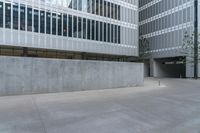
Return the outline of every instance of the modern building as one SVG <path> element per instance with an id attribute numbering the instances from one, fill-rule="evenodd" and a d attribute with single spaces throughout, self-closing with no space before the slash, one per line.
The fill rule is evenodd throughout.
<path id="1" fill-rule="evenodd" d="M 138 56 L 138 0 L 0 0 L 0 55 L 10 55 L 19 56 L 23 55 L 27 56 L 68 58 L 77 59 L 98 59 L 113 60 L 117 60 L 124 59 L 129 56 Z"/>
<path id="2" fill-rule="evenodd" d="M 186 65 L 183 61 L 184 58 L 188 59 L 184 53 L 183 55 L 183 48 L 182 48 L 184 40 L 186 33 L 191 36 L 194 32 L 194 0 L 139 0 L 139 28 L 140 38 L 146 39 L 148 42 L 148 48 L 145 53 L 146 53 L 145 59 L 147 59 L 145 63 L 145 67 L 146 75 L 149 75 L 157 77 L 167 76 L 172 77 L 193 77 L 193 67 L 192 63 L 187 62 Z M 200 0 L 199 5 L 200 7 Z"/>
<path id="3" fill-rule="evenodd" d="M 138 57 L 138 0 L 0 0 L 0 96 L 5 95 L 27 94 L 53 92 L 74 91 L 125 87 L 139 85 L 143 84 L 143 64 L 139 63 L 131 63 L 125 62 L 131 57 Z"/>

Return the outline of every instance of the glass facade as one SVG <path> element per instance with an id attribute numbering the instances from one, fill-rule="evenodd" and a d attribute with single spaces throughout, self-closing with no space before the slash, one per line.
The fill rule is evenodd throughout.
<path id="1" fill-rule="evenodd" d="M 162 55 L 164 57 L 170 57 L 171 55 L 170 51 L 177 51 L 173 53 L 178 56 L 182 56 L 180 52 L 178 52 L 182 47 L 183 43 L 183 39 L 185 32 L 192 34 L 194 30 L 193 31 L 194 24 L 193 26 L 194 14 L 194 1 L 192 0 L 169 0 L 155 1 L 157 2 L 151 4 L 152 0 L 142 0 L 138 2 L 140 6 L 139 19 L 139 31 L 140 35 L 147 39 L 149 42 L 149 49 L 151 49 L 147 52 L 151 53 L 152 58 L 153 57 L 158 57 Z"/>
<path id="2" fill-rule="evenodd" d="M 127 47 L 128 45 L 135 48 L 137 48 L 137 44 L 136 37 L 134 37 L 135 41 L 131 43 L 133 44 L 128 44 L 128 40 L 121 38 L 123 34 L 128 31 L 127 29 L 131 30 L 131 33 L 136 33 L 138 24 L 137 21 L 131 22 L 127 21 L 129 17 L 137 20 L 137 5 L 126 6 L 119 2 L 113 2 L 105 0 L 37 0 L 38 4 L 32 4 L 32 1 L 26 3 L 20 2 L 18 3 L 5 0 L 0 0 L 0 27 L 10 29 L 30 32 L 57 36 L 62 36 L 68 38 L 75 38 L 87 40 L 91 40 L 97 42 L 108 43 L 121 44 L 121 47 Z M 128 11 L 135 12 L 136 16 L 130 16 L 134 14 L 127 15 Z M 59 7 L 63 7 L 63 10 L 59 9 Z M 39 4 L 43 5 L 45 4 L 45 6 L 39 6 Z M 131 38 L 130 34 L 128 39 L 132 39 Z M 125 17 L 121 17 L 124 13 Z M 51 6 L 56 6 L 52 9 Z M 126 2 L 128 1 L 123 1 L 119 0 L 122 2 Z M 137 36 L 136 34 L 132 36 Z"/>

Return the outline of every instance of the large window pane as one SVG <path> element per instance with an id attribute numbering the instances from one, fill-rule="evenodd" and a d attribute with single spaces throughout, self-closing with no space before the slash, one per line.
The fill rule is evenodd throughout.
<path id="1" fill-rule="evenodd" d="M 68 36 L 71 37 L 72 37 L 72 15 L 69 15 L 68 24 Z"/>
<path id="2" fill-rule="evenodd" d="M 100 0 L 100 15 L 103 16 L 103 0 Z"/>
<path id="3" fill-rule="evenodd" d="M 95 34 L 96 32 L 96 38 L 95 38 L 98 42 L 99 38 L 99 23 L 100 22 L 96 21 L 96 29 Z"/>
<path id="4" fill-rule="evenodd" d="M 115 17 L 113 18 L 117 19 L 118 13 L 118 8 L 116 4 L 115 7 Z"/>
<path id="5" fill-rule="evenodd" d="M 118 4 L 118 20 L 122 19 L 119 17 L 121 17 L 120 13 L 121 11 L 120 10 L 120 6 Z"/>
<path id="6" fill-rule="evenodd" d="M 95 14 L 95 1 L 97 0 L 92 0 L 92 14 Z"/>
<path id="7" fill-rule="evenodd" d="M 17 31 L 18 27 L 18 4 L 14 4 L 13 7 L 13 29 L 16 29 Z"/>
<path id="8" fill-rule="evenodd" d="M 114 43 L 114 37 L 113 39 L 114 33 L 114 26 L 115 25 L 111 24 L 111 42 Z"/>
<path id="9" fill-rule="evenodd" d="M 104 42 L 106 42 L 107 38 L 107 25 L 108 24 L 104 23 Z"/>
<path id="10" fill-rule="evenodd" d="M 73 9 L 77 10 L 77 0 L 73 0 Z"/>
<path id="11" fill-rule="evenodd" d="M 87 21 L 87 39 L 90 40 L 91 38 L 90 33 L 91 35 L 91 24 L 89 18 Z"/>
<path id="12" fill-rule="evenodd" d="M 100 41 L 103 41 L 103 22 L 100 22 Z"/>
<path id="13" fill-rule="evenodd" d="M 117 30 L 118 32 L 117 25 L 115 25 L 115 38 L 114 36 L 115 40 L 115 43 L 117 43 L 117 35 L 118 34 Z"/>
<path id="14" fill-rule="evenodd" d="M 11 4 L 10 3 L 6 3 L 5 6 L 5 27 L 7 28 L 11 28 Z"/>
<path id="15" fill-rule="evenodd" d="M 108 36 L 107 34 L 108 39 L 107 37 L 107 42 L 110 42 L 110 27 L 111 27 L 109 23 L 107 26 L 107 30 Z"/>
<path id="16" fill-rule="evenodd" d="M 32 8 L 27 8 L 27 29 L 28 31 L 32 31 Z"/>
<path id="17" fill-rule="evenodd" d="M 113 2 L 111 5 L 111 18 L 114 18 L 114 7 L 115 9 Z"/>
<path id="18" fill-rule="evenodd" d="M 38 10 L 34 10 L 34 32 L 38 32 L 39 24 L 39 14 Z"/>
<path id="19" fill-rule="evenodd" d="M 91 4 L 91 0 L 87 0 L 87 12 L 90 13 L 91 13 L 91 8 L 92 8 Z"/>
<path id="20" fill-rule="evenodd" d="M 96 0 L 96 14 L 99 15 L 100 15 L 99 10 L 99 0 Z"/>
<path id="21" fill-rule="evenodd" d="M 77 37 L 77 17 L 75 16 L 73 16 L 73 37 Z"/>
<path id="22" fill-rule="evenodd" d="M 86 39 L 86 35 L 87 33 L 86 30 L 87 32 L 86 25 L 86 18 L 83 18 L 83 39 Z"/>
<path id="23" fill-rule="evenodd" d="M 45 12 L 44 11 L 40 11 L 40 33 L 44 33 L 45 31 Z"/>
<path id="24" fill-rule="evenodd" d="M 63 36 L 67 36 L 67 29 L 68 31 L 67 26 L 67 14 L 64 14 L 63 17 Z"/>
<path id="25" fill-rule="evenodd" d="M 108 2 L 104 1 L 104 17 L 108 16 L 107 15 L 107 3 Z"/>
<path id="26" fill-rule="evenodd" d="M 0 27 L 3 27 L 3 2 L 0 2 Z"/>
<path id="27" fill-rule="evenodd" d="M 82 38 L 82 33 L 83 35 L 82 28 L 82 18 L 78 17 L 78 38 Z"/>
<path id="28" fill-rule="evenodd" d="M 25 30 L 25 18 L 26 20 L 25 15 L 26 10 L 25 5 L 20 5 L 20 30 Z"/>
<path id="29" fill-rule="evenodd" d="M 51 13 L 50 12 L 46 12 L 46 34 L 50 34 L 51 32 Z"/>
<path id="30" fill-rule="evenodd" d="M 95 22 L 96 21 L 92 20 L 92 40 L 95 40 Z"/>
<path id="31" fill-rule="evenodd" d="M 109 17 L 110 19 L 111 15 L 111 6 L 110 2 L 108 2 L 107 11 L 107 17 Z"/>
<path id="32" fill-rule="evenodd" d="M 56 13 L 52 13 L 52 34 L 55 35 L 56 35 L 56 16 L 57 18 Z"/>
<path id="33" fill-rule="evenodd" d="M 121 37 L 120 39 L 121 35 L 121 30 L 119 25 L 118 28 L 118 42 L 120 45 L 121 41 Z"/>
<path id="34" fill-rule="evenodd" d="M 82 11 L 82 0 L 78 0 L 78 10 L 81 11 Z"/>
<path id="35" fill-rule="evenodd" d="M 62 14 L 59 14 L 58 17 L 58 35 L 62 35 Z"/>

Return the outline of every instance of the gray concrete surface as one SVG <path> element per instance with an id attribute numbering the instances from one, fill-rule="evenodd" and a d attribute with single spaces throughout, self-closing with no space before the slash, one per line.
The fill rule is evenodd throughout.
<path id="1" fill-rule="evenodd" d="M 200 133 L 200 81 L 187 80 L 183 79 L 161 79 L 161 87 L 158 87 L 158 79 L 146 79 L 143 87 L 127 88 L 104 90 L 99 90 L 75 92 L 70 92 L 51 94 L 28 95 L 24 96 L 12 96 L 0 97 L 0 133 Z"/>
<path id="2" fill-rule="evenodd" d="M 69 91 L 92 90 L 101 89 L 117 88 L 124 87 L 142 85 L 144 80 L 143 75 L 143 64 L 139 63 L 112 62 L 94 61 L 66 60 L 50 59 L 32 58 L 16 57 L 12 57 L 0 56 L 0 96 L 11 95 L 33 94 L 38 93 L 64 92 Z"/>

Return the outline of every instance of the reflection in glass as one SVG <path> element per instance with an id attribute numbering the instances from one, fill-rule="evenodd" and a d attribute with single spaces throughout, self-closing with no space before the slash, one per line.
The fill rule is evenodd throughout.
<path id="1" fill-rule="evenodd" d="M 18 4 L 14 4 L 13 7 L 13 29 L 18 29 Z"/>
<path id="2" fill-rule="evenodd" d="M 62 13 L 58 14 L 58 25 L 57 23 L 58 27 L 58 35 L 62 35 L 62 14 L 60 14 Z"/>
<path id="3" fill-rule="evenodd" d="M 72 37 L 72 15 L 68 15 L 69 19 L 68 20 L 68 36 L 71 37 Z"/>
<path id="4" fill-rule="evenodd" d="M 86 25 L 86 18 L 83 18 L 83 39 L 86 39 L 86 35 L 87 33 L 86 30 L 87 32 Z"/>
<path id="5" fill-rule="evenodd" d="M 67 24 L 67 14 L 64 14 L 63 17 L 63 36 L 67 36 L 67 29 L 68 31 Z"/>
<path id="6" fill-rule="evenodd" d="M 10 3 L 6 3 L 5 6 L 5 27 L 7 28 L 11 28 L 11 4 Z"/>
<path id="7" fill-rule="evenodd" d="M 75 37 L 76 39 L 77 35 L 77 17 L 75 16 L 73 16 L 73 37 Z"/>
<path id="8" fill-rule="evenodd" d="M 51 33 L 51 13 L 50 12 L 46 12 L 46 33 L 49 34 Z"/>
<path id="9" fill-rule="evenodd" d="M 0 27 L 3 27 L 3 2 L 0 2 Z"/>
<path id="10" fill-rule="evenodd" d="M 55 35 L 56 35 L 56 16 L 57 18 L 56 13 L 52 13 L 52 34 Z"/>
<path id="11" fill-rule="evenodd" d="M 44 11 L 40 11 L 40 33 L 44 33 L 45 31 L 45 12 Z"/>
<path id="12" fill-rule="evenodd" d="M 26 18 L 25 20 L 25 14 L 26 10 L 25 5 L 20 5 L 20 30 L 25 30 L 25 22 Z"/>
<path id="13" fill-rule="evenodd" d="M 38 32 L 39 24 L 39 14 L 38 10 L 34 10 L 34 32 Z"/>
<path id="14" fill-rule="evenodd" d="M 32 31 L 32 8 L 29 8 L 28 6 L 27 11 L 27 31 Z"/>

